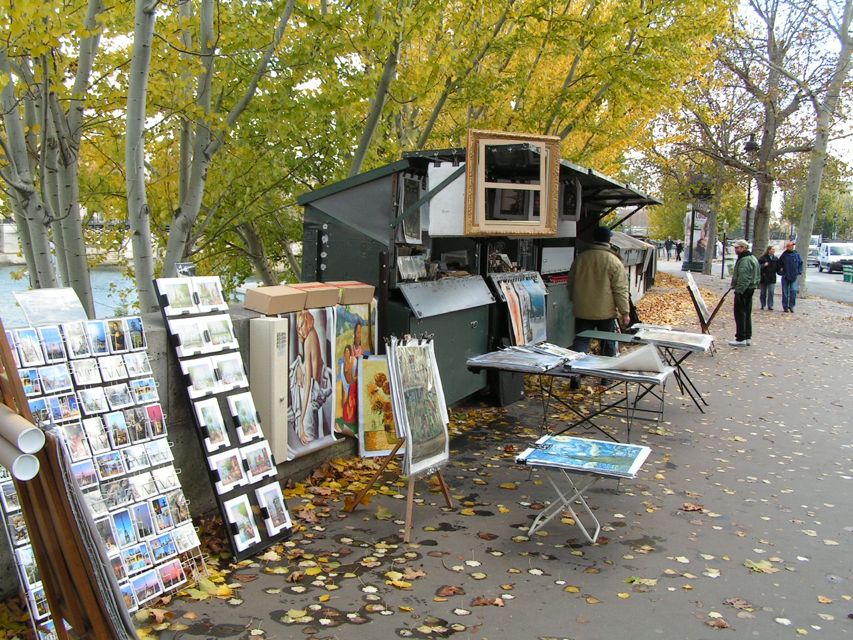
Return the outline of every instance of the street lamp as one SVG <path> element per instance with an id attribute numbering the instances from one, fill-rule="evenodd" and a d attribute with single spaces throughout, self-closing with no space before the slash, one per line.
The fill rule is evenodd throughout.
<path id="1" fill-rule="evenodd" d="M 744 219 L 744 240 L 749 241 L 751 205 L 751 186 L 753 178 L 751 174 L 748 177 L 748 182 L 746 208 Z M 759 146 L 755 141 L 755 137 L 753 133 L 749 133 L 749 139 L 744 146 L 744 151 L 749 154 L 751 154 L 759 150 Z"/>
<path id="2" fill-rule="evenodd" d="M 723 223 L 722 236 L 722 252 L 721 279 L 725 279 L 725 277 L 727 238 L 728 221 L 724 219 Z"/>

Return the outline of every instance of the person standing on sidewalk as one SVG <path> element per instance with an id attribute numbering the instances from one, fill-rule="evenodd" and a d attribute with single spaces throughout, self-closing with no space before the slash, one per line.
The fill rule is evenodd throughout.
<path id="1" fill-rule="evenodd" d="M 681 258 L 684 246 L 684 245 L 683 241 L 679 240 L 678 240 L 675 245 L 676 257 L 676 261 L 679 261 L 683 258 Z"/>
<path id="2" fill-rule="evenodd" d="M 761 310 L 767 309 L 773 311 L 773 306 L 778 264 L 779 259 L 775 254 L 775 247 L 769 245 L 765 252 L 758 260 L 761 267 L 760 286 L 760 298 Z"/>
<path id="3" fill-rule="evenodd" d="M 736 326 L 735 339 L 727 343 L 732 346 L 747 346 L 751 345 L 752 328 L 751 315 L 753 294 L 760 281 L 760 265 L 754 255 L 750 252 L 748 242 L 742 238 L 732 243 L 738 257 L 734 267 L 731 288 L 735 290 L 734 299 L 734 314 Z"/>
<path id="4" fill-rule="evenodd" d="M 671 260 L 673 247 L 674 247 L 674 243 L 671 237 L 667 237 L 666 241 L 664 243 L 665 252 L 667 261 Z"/>
<path id="5" fill-rule="evenodd" d="M 802 274 L 803 266 L 802 258 L 796 250 L 796 243 L 790 240 L 786 245 L 786 249 L 779 258 L 778 267 L 777 271 L 782 277 L 782 301 L 783 311 L 793 313 L 798 292 L 798 277 Z"/>

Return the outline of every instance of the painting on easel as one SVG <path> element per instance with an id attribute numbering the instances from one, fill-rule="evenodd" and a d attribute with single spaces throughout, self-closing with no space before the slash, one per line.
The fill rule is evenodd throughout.
<path id="1" fill-rule="evenodd" d="M 372 457 L 388 455 L 399 441 L 401 436 L 398 432 L 393 414 L 389 373 L 387 359 L 383 356 L 375 356 L 359 359 L 358 384 L 359 395 L 358 399 L 359 421 L 361 428 L 359 432 L 359 449 L 361 457 Z"/>

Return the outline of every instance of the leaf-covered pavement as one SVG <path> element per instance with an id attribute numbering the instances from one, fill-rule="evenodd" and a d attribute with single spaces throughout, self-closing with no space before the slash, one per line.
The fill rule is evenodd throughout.
<path id="1" fill-rule="evenodd" d="M 812 298 L 801 302 L 796 315 L 755 311 L 753 347 L 739 350 L 724 345 L 733 331 L 730 300 L 714 323 L 719 349 L 716 357 L 693 356 L 687 365 L 711 405 L 704 416 L 670 384 L 664 424 L 633 429 L 634 440 L 650 445 L 653 453 L 635 481 L 601 481 L 588 495 L 604 530 L 597 545 L 584 544 L 566 513 L 530 539 L 525 530 L 551 497 L 540 474 L 512 461 L 539 433 L 542 406 L 536 396 L 503 409 L 481 407 L 454 413 L 451 465 L 444 471 L 457 505 L 445 510 L 439 487 L 419 482 L 412 544 L 402 544 L 405 485 L 392 469 L 369 502 L 347 515 L 342 506 L 376 468 L 372 461 L 335 461 L 287 492 L 299 528 L 292 540 L 236 567 L 222 559 L 211 581 L 137 616 L 143 638 L 351 638 L 355 636 L 433 638 L 672 638 L 751 637 L 780 638 L 806 636 L 830 639 L 853 637 L 851 567 L 853 448 L 850 421 L 853 326 L 853 308 Z M 679 299 L 687 295 L 676 280 L 644 304 L 688 315 Z M 722 292 L 713 278 L 698 277 L 709 302 Z M 578 403 L 595 400 L 590 386 L 575 394 L 562 387 L 560 392 Z M 643 321 L 665 322 L 664 314 L 654 318 L 641 309 Z M 218 549 L 214 536 L 204 536 L 212 551 Z M 613 420 L 611 426 L 624 436 L 624 426 Z"/>

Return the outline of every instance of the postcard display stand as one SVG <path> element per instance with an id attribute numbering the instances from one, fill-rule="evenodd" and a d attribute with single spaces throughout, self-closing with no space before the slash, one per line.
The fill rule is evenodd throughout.
<path id="1" fill-rule="evenodd" d="M 405 543 L 410 542 L 413 514 L 415 480 L 430 474 L 436 478 L 444 496 L 447 507 L 452 509 L 452 499 L 440 469 L 449 462 L 449 438 L 447 428 L 449 419 L 431 337 L 424 337 L 417 339 L 392 337 L 387 347 L 388 366 L 391 384 L 392 408 L 398 431 L 398 442 L 386 458 L 371 480 L 354 501 L 349 511 L 356 507 L 401 447 L 405 444 L 405 464 L 403 474 L 408 477 L 408 486 L 404 538 Z"/>
<path id="2" fill-rule="evenodd" d="M 159 595 L 175 591 L 190 578 L 206 572 L 199 542 L 177 474 L 156 385 L 148 359 L 145 333 L 140 317 L 71 322 L 5 331 L 35 424 L 61 435 L 75 479 L 87 502 L 130 612 Z M 4 522 L 26 588 L 33 619 L 50 636 L 52 623 L 13 483 L 0 471 L 0 500 Z"/>
<path id="3" fill-rule="evenodd" d="M 290 536 L 292 524 L 277 475 L 276 465 L 270 446 L 261 429 L 260 419 L 250 392 L 248 380 L 218 277 L 180 277 L 155 280 L 161 307 L 186 383 L 201 446 L 207 459 L 211 483 L 231 541 L 235 559 L 240 560 Z"/>

